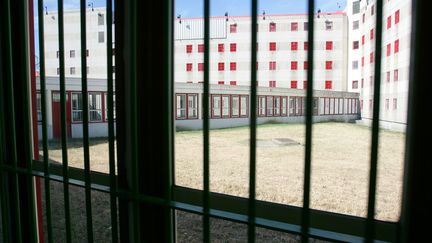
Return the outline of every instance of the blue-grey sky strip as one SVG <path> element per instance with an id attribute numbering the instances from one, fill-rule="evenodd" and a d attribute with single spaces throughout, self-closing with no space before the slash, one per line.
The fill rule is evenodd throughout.
<path id="1" fill-rule="evenodd" d="M 268 14 L 303 13 L 307 12 L 307 0 L 260 0 L 258 4 L 260 15 L 264 11 Z M 211 16 L 223 16 L 226 12 L 230 16 L 245 16 L 250 15 L 250 0 L 213 0 L 211 3 Z M 184 18 L 203 17 L 203 0 L 175 0 L 175 14 Z M 320 9 L 323 12 L 332 12 L 342 10 L 344 10 L 346 6 L 346 0 L 316 0 L 316 10 Z M 34 23 L 35 33 L 35 46 L 36 56 L 39 51 L 39 49 L 37 5 L 35 4 L 34 9 L 35 19 Z M 64 0 L 64 10 L 79 9 L 79 0 Z M 57 0 L 45 0 L 44 5 L 48 13 L 57 10 Z M 89 10 L 93 6 L 94 8 L 101 7 L 105 7 L 106 0 L 93 0 L 87 2 Z M 36 64 L 38 63 L 38 59 L 36 57 Z M 38 64 L 36 69 L 39 70 Z"/>

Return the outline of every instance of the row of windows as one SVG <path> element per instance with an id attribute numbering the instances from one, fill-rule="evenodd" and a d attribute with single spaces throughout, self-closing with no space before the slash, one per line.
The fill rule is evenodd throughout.
<path id="1" fill-rule="evenodd" d="M 69 69 L 69 73 L 70 75 L 74 75 L 78 74 L 76 72 L 76 67 L 70 67 Z M 60 75 L 60 68 L 57 68 L 57 75 Z M 91 73 L 88 71 L 90 70 L 88 66 L 86 68 L 87 71 L 86 72 L 87 74 Z M 112 67 L 112 72 L 115 73 L 115 66 Z"/>
<path id="2" fill-rule="evenodd" d="M 326 80 L 324 84 L 324 89 L 330 90 L 333 88 L 332 85 L 332 81 L 330 80 Z M 293 80 L 291 81 L 290 82 L 290 88 L 293 89 L 299 89 L 298 82 L 297 80 Z M 269 81 L 268 82 L 268 87 L 274 88 L 277 87 L 277 83 L 275 80 L 271 80 Z M 235 86 L 236 84 L 237 86 L 237 81 L 229 81 L 229 85 Z M 303 89 L 307 89 L 307 80 L 303 81 Z M 218 85 L 225 85 L 225 81 L 218 81 Z M 259 81 L 257 81 L 256 83 L 258 87 L 259 85 Z M 192 81 L 188 81 L 187 83 L 193 83 Z M 204 83 L 201 81 L 197 83 Z"/>
<path id="3" fill-rule="evenodd" d="M 395 25 L 399 23 L 400 21 L 400 10 L 397 10 L 394 15 L 394 23 Z M 387 17 L 387 29 L 390 29 L 392 25 L 392 17 L 391 15 Z"/>
<path id="4" fill-rule="evenodd" d="M 76 50 L 70 50 L 69 53 L 69 57 L 71 58 L 75 58 L 76 56 Z M 56 53 L 56 58 L 59 58 L 60 54 L 60 53 L 58 50 Z M 86 52 L 86 56 L 89 57 L 89 51 L 87 48 Z M 113 48 L 112 51 L 112 55 L 115 55 L 115 48 Z"/>
<path id="5" fill-rule="evenodd" d="M 393 110 L 397 110 L 398 108 L 398 102 L 397 98 L 393 98 L 392 101 L 392 108 Z M 386 99 L 385 100 L 385 105 L 384 103 L 385 109 L 386 111 L 390 110 L 390 100 L 392 100 L 388 98 Z M 372 110 L 373 108 L 373 100 L 371 99 L 369 99 L 369 110 Z M 361 110 L 363 110 L 363 106 L 364 100 L 361 100 L 360 102 L 360 106 Z"/>
<path id="6" fill-rule="evenodd" d="M 299 48 L 299 42 L 291 42 L 290 45 L 291 50 L 295 51 L 300 49 Z M 333 50 L 333 41 L 326 41 L 325 44 L 325 50 Z M 229 46 L 229 52 L 236 52 L 237 50 L 237 43 L 230 43 Z M 269 51 L 276 51 L 277 49 L 277 43 L 275 42 L 270 42 L 269 45 Z M 216 46 L 218 46 L 218 52 L 221 53 L 225 52 L 225 44 L 221 43 L 220 43 Z M 191 54 L 189 53 L 193 53 L 193 45 L 191 44 L 187 44 L 186 47 L 186 53 Z M 199 53 L 203 53 L 204 51 L 204 44 L 198 44 L 197 47 L 197 52 Z M 308 42 L 303 42 L 303 48 L 304 50 L 308 50 Z M 258 49 L 258 42 L 257 44 L 257 51 Z"/>
<path id="7" fill-rule="evenodd" d="M 304 116 L 306 108 L 306 97 L 292 96 L 259 95 L 257 98 L 257 112 L 259 117 L 299 116 Z M 249 116 L 249 95 L 225 94 L 212 94 L 210 98 L 210 118 L 214 119 L 221 118 L 245 118 Z M 327 115 L 354 114 L 358 114 L 358 100 L 354 98 L 345 98 L 315 97 L 313 100 L 313 115 Z M 193 93 L 183 94 L 176 94 L 176 120 L 195 119 L 199 118 L 198 112 L 199 108 L 198 103 L 199 98 L 197 93 Z"/>
<path id="8" fill-rule="evenodd" d="M 298 61 L 291 61 L 290 64 L 290 69 L 293 70 L 299 70 L 299 68 Z M 325 61 L 325 69 L 328 70 L 332 70 L 334 66 L 332 61 Z M 270 61 L 269 64 L 269 70 L 277 70 L 277 62 L 275 61 Z M 229 65 L 229 70 L 232 71 L 236 71 L 237 69 L 237 62 L 230 62 Z M 218 62 L 218 71 L 225 71 L 225 63 L 223 62 Z M 186 71 L 188 72 L 192 72 L 193 70 L 193 64 L 191 63 L 186 63 Z M 198 63 L 197 65 L 198 71 L 204 71 L 204 63 Z M 303 70 L 307 70 L 308 68 L 308 62 L 304 60 L 303 65 Z M 258 66 L 258 62 L 257 65 L 257 70 L 259 70 Z"/>
<path id="9" fill-rule="evenodd" d="M 394 69 L 393 72 L 393 81 L 395 82 L 399 81 L 399 71 L 398 69 Z M 391 81 L 391 71 L 387 71 L 385 74 L 386 83 Z M 359 86 L 358 80 L 353 80 L 352 83 L 352 88 L 354 89 L 358 89 L 358 84 Z M 370 86 L 372 86 L 374 82 L 374 76 L 370 76 Z M 365 84 L 364 79 L 363 77 L 361 80 L 361 88 L 364 88 Z"/>
<path id="10" fill-rule="evenodd" d="M 277 23 L 273 22 L 270 22 L 268 26 L 268 31 L 271 32 L 277 32 Z M 299 31 L 299 22 L 291 22 L 289 26 L 290 26 L 290 31 Z M 325 29 L 328 30 L 332 30 L 333 28 L 333 22 L 328 20 L 326 21 L 325 22 Z M 230 24 L 230 33 L 237 33 L 237 28 L 238 26 L 235 22 L 234 24 Z M 303 29 L 304 31 L 308 31 L 308 22 L 303 22 Z M 259 28 L 257 23 L 257 32 Z"/>

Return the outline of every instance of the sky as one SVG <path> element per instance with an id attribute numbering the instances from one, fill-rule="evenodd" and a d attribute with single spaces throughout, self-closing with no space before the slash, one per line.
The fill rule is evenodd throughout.
<path id="1" fill-rule="evenodd" d="M 307 13 L 307 0 L 258 0 L 258 12 L 262 14 L 264 10 L 267 15 L 275 14 L 294 13 Z M 211 0 L 210 5 L 211 16 L 222 16 L 227 12 L 229 16 L 241 16 L 250 15 L 250 0 Z M 199 17 L 203 17 L 203 0 L 175 0 L 175 16 L 181 16 L 182 18 Z M 346 3 L 347 0 L 315 0 L 316 10 L 320 9 L 323 12 L 331 12 L 345 9 Z M 37 8 L 37 1 L 35 1 L 34 11 L 35 19 L 35 46 L 36 56 L 39 56 L 39 52 Z M 80 0 L 63 0 L 64 9 L 79 9 Z M 57 4 L 58 0 L 44 0 L 44 6 L 48 12 L 53 11 L 57 11 Z M 95 7 L 105 7 L 106 0 L 87 0 L 88 8 Z"/>

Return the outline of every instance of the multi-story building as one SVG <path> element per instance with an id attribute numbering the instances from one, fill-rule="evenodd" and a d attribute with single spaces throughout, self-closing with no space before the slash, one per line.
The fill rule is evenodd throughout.
<path id="1" fill-rule="evenodd" d="M 381 80 L 380 119 L 380 125 L 387 128 L 398 130 L 404 130 L 406 125 L 408 98 L 408 92 L 411 20 L 411 0 L 384 0 L 383 5 L 382 39 Z M 354 92 L 360 92 L 360 102 L 362 122 L 367 123 L 371 123 L 373 107 L 374 63 L 376 28 L 376 0 L 370 0 L 368 1 L 348 0 L 346 10 L 349 24 L 348 37 L 348 90 Z"/>

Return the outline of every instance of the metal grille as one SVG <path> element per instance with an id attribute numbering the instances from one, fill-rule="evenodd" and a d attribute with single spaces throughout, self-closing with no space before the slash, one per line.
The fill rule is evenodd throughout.
<path id="1" fill-rule="evenodd" d="M 109 175 L 90 172 L 89 137 L 89 110 L 88 99 L 84 97 L 82 113 L 84 150 L 84 170 L 68 167 L 66 115 L 65 58 L 63 14 L 63 0 L 58 0 L 59 67 L 61 115 L 61 131 L 62 167 L 50 165 L 48 159 L 48 147 L 47 110 L 45 105 L 41 106 L 43 157 L 42 161 L 31 159 L 31 129 L 29 77 L 28 65 L 23 65 L 23 72 L 19 73 L 12 65 L 15 57 L 29 61 L 30 57 L 27 47 L 29 38 L 24 38 L 18 43 L 13 43 L 13 36 L 28 37 L 28 25 L 27 1 L 16 1 L 14 11 L 10 5 L 11 0 L 1 1 L 1 104 L 0 190 L 3 242 L 35 242 L 37 238 L 37 220 L 34 199 L 34 177 L 44 178 L 47 230 L 46 240 L 53 243 L 50 185 L 51 181 L 63 182 L 66 242 L 72 242 L 69 185 L 79 186 L 85 189 L 87 240 L 93 242 L 93 226 L 91 198 L 93 189 L 110 194 L 111 227 L 112 241 L 116 242 L 128 232 L 117 228 L 117 199 L 130 201 L 131 220 L 120 211 L 120 218 L 128 218 L 136 242 L 150 240 L 140 233 L 143 219 L 139 218 L 142 204 L 160 206 L 169 210 L 175 209 L 203 215 L 203 242 L 210 242 L 210 218 L 219 218 L 248 225 L 248 242 L 255 242 L 255 227 L 261 227 L 301 235 L 302 242 L 307 242 L 310 237 L 335 241 L 396 241 L 398 224 L 374 220 L 379 132 L 380 71 L 375 71 L 374 101 L 370 163 L 368 213 L 366 219 L 357 217 L 337 214 L 310 209 L 310 193 L 313 116 L 314 10 L 314 0 L 308 0 L 308 50 L 307 61 L 309 65 L 307 73 L 308 86 L 306 100 L 306 138 L 304 167 L 303 208 L 295 207 L 256 200 L 256 166 L 257 112 L 250 112 L 250 153 L 249 198 L 247 199 L 210 192 L 209 185 L 210 172 L 209 133 L 209 67 L 211 30 L 210 13 L 210 0 L 204 0 L 204 63 L 203 130 L 204 153 L 203 166 L 204 178 L 202 191 L 176 186 L 171 182 L 172 171 L 168 172 L 166 193 L 162 198 L 141 192 L 138 159 L 140 151 L 137 135 L 131 138 L 130 161 L 124 162 L 131 165 L 130 188 L 121 188 L 117 182 L 115 159 L 114 113 L 113 104 L 114 89 L 112 51 L 112 25 L 107 24 L 108 129 L 109 141 Z M 137 43 L 137 1 L 132 0 L 129 5 L 131 14 L 127 24 L 130 28 L 129 50 L 122 50 L 116 46 L 116 54 L 122 52 L 130 64 L 130 86 L 132 90 L 139 90 L 137 61 L 140 57 L 136 49 L 141 43 Z M 41 103 L 46 104 L 47 96 L 46 92 L 44 30 L 43 18 L 39 18 Z M 257 44 L 251 46 L 251 111 L 257 111 L 257 72 L 255 66 L 257 59 Z M 133 131 L 138 131 L 138 92 L 131 92 L 124 102 L 130 106 L 130 116 L 126 125 Z M 81 66 L 87 67 L 86 47 L 86 1 L 81 0 Z M 166 47 L 173 40 L 172 27 L 173 20 L 172 11 L 173 3 L 165 0 L 166 6 L 164 27 L 167 32 Z M 382 47 L 382 1 L 376 1 L 376 31 L 375 46 Z M 251 43 L 257 43 L 258 0 L 252 0 Z M 84 67 L 81 72 L 82 96 L 88 98 L 87 71 Z M 107 1 L 106 22 L 113 23 L 113 7 L 111 1 Z M 381 70 L 381 48 L 376 48 L 375 70 Z M 172 236 L 174 233 L 168 219 L 163 231 Z M 38 0 L 38 16 L 44 16 L 43 0 Z M 172 79 L 165 79 L 167 93 L 172 92 Z M 12 53 L 13 47 L 22 47 L 21 56 Z M 11 13 L 22 19 L 13 26 Z M 18 92 L 23 94 L 19 103 L 14 95 Z M 166 137 L 173 137 L 173 131 L 166 129 Z M 24 199 L 30 199 L 27 207 L 21 207 Z M 20 27 L 17 34 L 12 33 L 12 26 Z M 172 101 L 166 105 L 172 114 L 173 108 Z M 17 124 L 24 126 L 22 132 L 18 132 Z M 24 217 L 28 217 L 28 225 L 20 220 Z M 172 156 L 167 155 L 168 163 L 173 163 Z M 22 115 L 16 114 L 17 109 L 23 109 Z M 124 10 L 121 5 L 123 1 L 118 1 L 120 11 Z M 167 64 L 172 56 L 166 55 Z M 24 141 L 23 146 L 16 141 Z"/>

